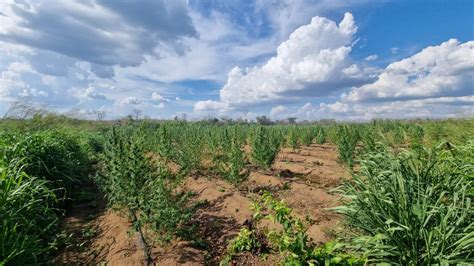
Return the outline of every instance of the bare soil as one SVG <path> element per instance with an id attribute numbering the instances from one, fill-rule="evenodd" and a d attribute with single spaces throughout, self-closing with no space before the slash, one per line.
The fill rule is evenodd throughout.
<path id="1" fill-rule="evenodd" d="M 330 193 L 331 189 L 336 187 L 350 177 L 347 170 L 337 162 L 337 149 L 332 145 L 313 145 L 305 147 L 295 153 L 290 149 L 283 149 L 278 156 L 273 168 L 268 171 L 252 171 L 247 180 L 237 188 L 219 179 L 199 176 L 187 177 L 184 182 L 183 189 L 196 192 L 195 201 L 208 201 L 196 213 L 191 222 L 197 227 L 197 234 L 205 246 L 197 249 L 190 241 L 176 240 L 164 247 L 153 246 L 151 254 L 155 265 L 214 265 L 219 263 L 225 253 L 229 241 L 235 236 L 252 214 L 250 203 L 264 191 L 270 191 L 274 196 L 285 200 L 298 216 L 311 218 L 314 222 L 307 232 L 315 242 L 323 243 L 333 239 L 340 229 L 341 216 L 325 209 L 340 205 L 340 196 Z M 56 260 L 56 264 L 95 264 L 104 262 L 110 265 L 146 265 L 144 248 L 137 235 L 131 231 L 131 225 L 126 216 L 110 210 L 97 212 L 93 220 L 87 221 L 88 214 L 79 206 L 70 217 L 65 219 L 65 231 L 73 232 L 88 227 L 96 229 L 96 233 L 83 250 L 66 250 L 60 254 Z M 235 259 L 235 265 L 275 265 L 279 258 L 273 255 L 264 259 L 247 253 Z M 276 225 L 266 224 L 271 227 Z"/>

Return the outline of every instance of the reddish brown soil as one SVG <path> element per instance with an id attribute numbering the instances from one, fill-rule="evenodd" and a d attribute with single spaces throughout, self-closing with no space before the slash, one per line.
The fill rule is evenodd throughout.
<path id="1" fill-rule="evenodd" d="M 218 264 L 226 250 L 229 240 L 236 236 L 245 221 L 251 217 L 250 203 L 257 198 L 262 191 L 270 191 L 274 196 L 285 200 L 298 216 L 303 218 L 307 216 L 315 222 L 308 230 L 309 235 L 315 242 L 325 242 L 331 239 L 337 232 L 342 217 L 324 209 L 339 205 L 340 196 L 328 193 L 330 189 L 338 186 L 345 179 L 350 178 L 346 170 L 337 161 L 337 150 L 333 145 L 312 145 L 294 153 L 291 149 L 282 149 L 271 171 L 252 171 L 246 181 L 237 188 L 217 178 L 195 177 L 188 177 L 183 184 L 184 189 L 196 192 L 195 201 L 208 201 L 203 207 L 199 208 L 192 221 L 197 227 L 198 235 L 207 246 L 203 249 L 193 248 L 190 242 L 177 240 L 164 247 L 153 247 L 151 252 L 155 265 L 189 265 Z M 110 210 L 100 215 L 90 223 L 100 230 L 84 252 L 65 252 L 58 257 L 58 262 L 67 263 L 96 263 L 105 262 L 109 265 L 140 265 L 145 264 L 143 247 L 140 243 L 139 238 L 131 232 L 131 225 L 127 219 Z M 278 259 L 272 255 L 264 261 L 259 257 L 247 254 L 237 258 L 236 265 L 275 265 Z M 66 221 L 66 228 L 72 227 L 75 222 L 71 219 Z M 276 226 L 269 223 L 263 223 L 271 227 Z"/>

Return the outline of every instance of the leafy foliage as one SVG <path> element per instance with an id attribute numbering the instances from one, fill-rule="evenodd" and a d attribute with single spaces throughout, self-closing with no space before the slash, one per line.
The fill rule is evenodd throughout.
<path id="1" fill-rule="evenodd" d="M 230 144 L 228 148 L 228 152 L 224 156 L 223 160 L 221 163 L 221 171 L 224 175 L 225 179 L 229 181 L 234 184 L 238 184 L 244 180 L 247 176 L 249 172 L 245 170 L 247 163 L 244 152 L 238 139 L 234 137 L 230 140 Z"/>
<path id="2" fill-rule="evenodd" d="M 136 220 L 136 227 L 139 231 L 143 224 L 147 224 L 158 233 L 159 240 L 167 241 L 180 230 L 180 226 L 187 222 L 191 216 L 193 209 L 186 207 L 188 195 L 184 193 L 174 193 L 174 179 L 170 171 L 162 164 L 155 169 L 147 156 L 143 136 L 126 128 L 113 128 L 105 147 L 102 174 L 98 176 L 98 181 L 106 194 L 109 202 L 129 210 L 132 220 Z"/>
<path id="3" fill-rule="evenodd" d="M 252 149 L 251 157 L 256 164 L 261 167 L 267 169 L 271 167 L 278 153 L 280 148 L 281 142 L 277 136 L 271 135 L 268 129 L 263 127 L 258 127 L 255 132 L 251 143 Z"/>
<path id="4" fill-rule="evenodd" d="M 291 209 L 283 201 L 276 200 L 269 192 L 265 192 L 262 196 L 259 202 L 254 203 L 252 207 L 255 211 L 252 221 L 255 225 L 250 228 L 242 228 L 238 236 L 231 241 L 228 250 L 228 256 L 224 259 L 223 264 L 226 264 L 235 254 L 243 252 L 253 252 L 259 250 L 269 242 L 272 249 L 280 254 L 283 259 L 281 265 L 316 265 L 324 263 L 327 265 L 362 265 L 365 260 L 344 251 L 345 245 L 335 242 L 330 242 L 322 246 L 318 246 L 310 240 L 307 234 L 307 225 L 299 218 L 294 217 Z M 258 228 L 259 224 L 262 219 L 268 219 L 280 225 L 282 230 L 267 229 L 263 230 Z M 262 240 L 262 234 L 267 238 Z"/>
<path id="5" fill-rule="evenodd" d="M 89 153 L 93 148 L 75 136 L 69 135 L 62 132 L 45 130 L 36 132 L 20 134 L 16 133 L 0 134 L 0 257 L 0 263 L 21 265 L 43 263 L 56 248 L 54 241 L 58 223 L 58 217 L 70 201 L 69 196 L 75 196 L 73 192 L 89 174 L 90 168 Z"/>
<path id="6" fill-rule="evenodd" d="M 0 217 L 2 217 L 0 224 L 0 264 L 22 265 L 39 263 L 47 252 L 54 250 L 44 240 L 50 237 L 57 225 L 56 209 L 54 205 L 57 201 L 54 191 L 48 188 L 48 182 L 40 179 L 28 176 L 23 170 L 24 167 L 19 160 L 13 160 L 7 165 L 0 162 Z"/>
<path id="7" fill-rule="evenodd" d="M 360 137 L 359 132 L 357 127 L 349 125 L 343 125 L 336 128 L 336 141 L 338 148 L 339 155 L 339 159 L 344 163 L 350 167 L 352 167 L 354 163 L 354 158 L 356 147 L 358 143 Z"/>
<path id="8" fill-rule="evenodd" d="M 353 176 L 353 181 L 346 185 L 343 191 L 350 200 L 342 207 L 335 209 L 348 217 L 348 223 L 362 231 L 365 235 L 356 241 L 359 247 L 364 250 L 372 262 L 390 262 L 404 265 L 449 264 L 461 263 L 472 257 L 474 248 L 474 212 L 471 204 L 472 198 L 472 178 L 474 170 L 473 164 L 465 164 L 467 158 L 459 157 L 473 152 L 474 147 L 471 141 L 461 152 L 457 149 L 445 150 L 445 144 L 429 149 L 416 149 L 395 155 L 387 149 L 374 153 L 365 155 L 361 162 L 361 172 Z"/>
<path id="9" fill-rule="evenodd" d="M 297 128 L 290 130 L 287 141 L 290 147 L 292 148 L 293 152 L 295 152 L 301 148 L 301 144 L 298 138 L 298 136 L 296 132 Z"/>

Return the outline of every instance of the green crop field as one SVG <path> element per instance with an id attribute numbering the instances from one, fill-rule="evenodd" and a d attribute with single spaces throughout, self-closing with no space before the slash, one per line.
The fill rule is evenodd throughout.
<path id="1" fill-rule="evenodd" d="M 195 251 L 201 263 L 230 265 L 234 263 L 280 263 L 284 265 L 358 265 L 377 263 L 404 265 L 446 265 L 474 263 L 474 209 L 472 205 L 474 194 L 474 119 L 401 121 L 389 120 L 376 120 L 366 123 L 272 124 L 202 121 L 198 122 L 133 120 L 98 122 L 77 120 L 51 115 L 25 120 L 0 120 L 0 265 L 19 265 L 61 263 L 78 263 L 71 254 L 82 254 L 83 262 L 94 263 L 105 262 L 114 255 L 98 249 L 97 240 L 105 233 L 98 218 L 113 213 L 130 224 L 123 233 L 131 238 L 138 234 L 142 246 L 121 256 L 132 259 L 136 253 L 141 264 L 163 263 L 163 249 L 177 247 L 177 242 L 183 242 Z M 99 198 L 105 200 L 107 208 L 96 216 L 87 218 L 87 225 L 96 224 L 96 230 L 84 225 L 71 231 L 68 225 L 68 217 L 77 213 L 78 205 L 95 207 Z M 334 204 L 304 211 L 310 206 L 293 204 L 292 197 L 301 196 L 310 203 L 313 197 L 311 193 L 324 193 L 327 197 L 338 195 Z M 318 241 L 310 228 L 324 222 L 310 211 L 329 214 L 339 223 L 323 230 L 325 237 Z M 318 169 L 339 171 L 348 178 L 323 186 L 325 175 Z M 261 186 L 252 190 L 249 178 L 270 178 L 282 186 Z M 216 193 L 223 193 L 221 199 L 201 188 L 201 184 L 217 184 Z M 299 163 L 313 173 L 294 170 Z M 234 206 L 234 198 L 250 204 Z M 315 156 L 323 158 L 309 166 L 308 162 Z M 182 256 L 181 249 L 175 249 L 176 256 Z M 232 221 L 233 227 L 222 229 Z M 287 173 L 293 174 L 290 179 L 283 176 Z M 226 229 L 230 234 L 217 234 Z"/>

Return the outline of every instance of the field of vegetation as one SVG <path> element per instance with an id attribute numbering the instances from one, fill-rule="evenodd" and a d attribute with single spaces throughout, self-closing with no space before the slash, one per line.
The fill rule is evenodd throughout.
<path id="1" fill-rule="evenodd" d="M 363 265 L 381 263 L 401 265 L 472 265 L 474 261 L 474 209 L 471 205 L 474 195 L 474 119 L 404 121 L 380 120 L 364 123 L 263 124 L 212 120 L 199 122 L 138 120 L 104 121 L 81 121 L 53 115 L 38 116 L 25 120 L 4 119 L 0 124 L 0 265 L 58 264 L 163 265 L 219 265 Z"/>

